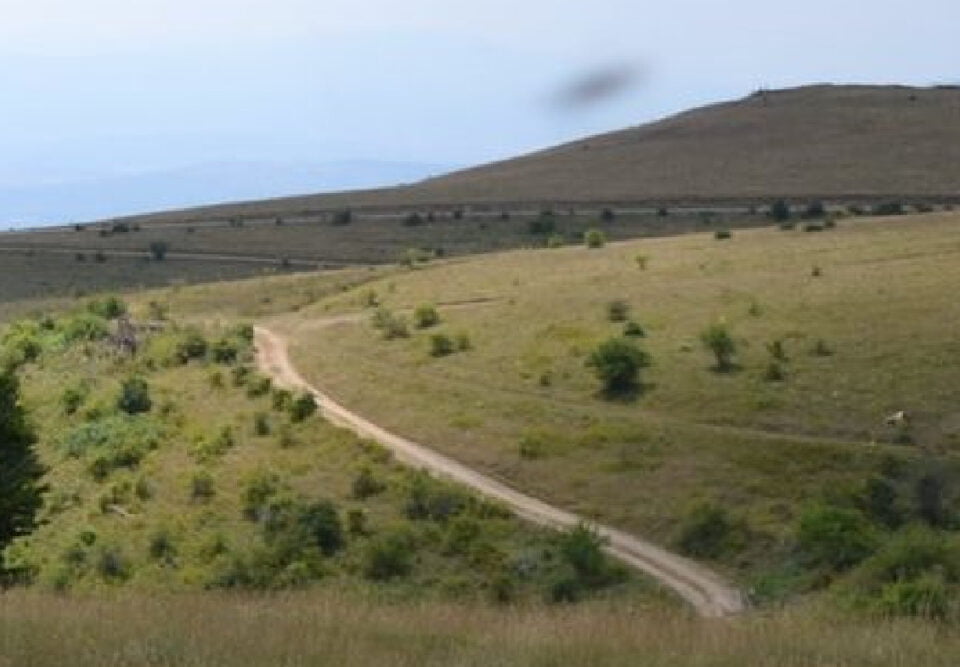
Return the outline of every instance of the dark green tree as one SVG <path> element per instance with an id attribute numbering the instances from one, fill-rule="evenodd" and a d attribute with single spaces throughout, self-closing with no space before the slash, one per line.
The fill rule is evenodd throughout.
<path id="1" fill-rule="evenodd" d="M 34 437 L 27 423 L 25 413 L 19 401 L 19 383 L 12 371 L 0 369 L 0 550 L 14 538 L 29 533 L 35 524 L 35 516 L 41 504 L 41 487 L 39 483 L 43 470 L 32 448 Z"/>

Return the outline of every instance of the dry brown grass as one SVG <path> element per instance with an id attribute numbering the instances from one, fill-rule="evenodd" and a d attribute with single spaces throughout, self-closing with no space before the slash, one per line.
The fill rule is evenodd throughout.
<path id="1" fill-rule="evenodd" d="M 392 604 L 342 591 L 322 590 L 281 596 L 197 595 L 62 597 L 26 592 L 7 593 L 0 598 L 0 665 L 14 667 L 65 665 L 109 667 L 124 665 L 230 666 L 296 665 L 459 666 L 538 665 L 763 666 L 956 665 L 960 649 L 957 635 L 933 624 L 906 621 L 852 620 L 809 608 L 723 621 L 701 621 L 681 612 L 654 611 L 634 606 L 596 604 L 574 607 L 505 608 L 445 603 Z"/>

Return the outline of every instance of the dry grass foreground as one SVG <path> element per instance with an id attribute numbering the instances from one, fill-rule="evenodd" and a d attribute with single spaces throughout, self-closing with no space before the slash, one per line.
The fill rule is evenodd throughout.
<path id="1" fill-rule="evenodd" d="M 8 593 L 0 597 L 0 667 L 92 666 L 113 667 L 140 665 L 198 667 L 285 665 L 385 666 L 389 667 L 547 665 L 686 667 L 700 665 L 774 667 L 915 665 L 953 667 L 960 652 L 958 636 L 944 628 L 919 622 L 850 620 L 805 609 L 719 621 L 701 621 L 679 612 L 652 611 L 637 607 L 598 604 L 573 607 L 503 608 L 442 603 L 390 604 L 354 594 L 325 591 L 277 596 L 192 595 L 64 597 L 25 592 Z"/>

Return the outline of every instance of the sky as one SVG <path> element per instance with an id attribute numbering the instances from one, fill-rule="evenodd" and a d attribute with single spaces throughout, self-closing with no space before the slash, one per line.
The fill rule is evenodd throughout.
<path id="1" fill-rule="evenodd" d="M 934 84 L 960 81 L 959 3 L 949 0 L 808 0 L 803 2 L 676 0 L 481 0 L 471 3 L 429 0 L 0 0 L 0 224 L 16 222 L 17 208 L 3 205 L 54 185 L 98 182 L 224 165 L 275 165 L 276 170 L 337 162 L 368 163 L 375 181 L 379 162 L 410 164 L 412 175 L 503 158 L 597 132 L 631 126 L 697 105 L 746 95 L 757 87 L 785 87 L 817 82 Z M 563 92 L 589 74 L 611 70 L 631 72 L 620 87 L 586 105 L 558 105 Z M 70 195 L 43 215 L 71 217 Z"/>

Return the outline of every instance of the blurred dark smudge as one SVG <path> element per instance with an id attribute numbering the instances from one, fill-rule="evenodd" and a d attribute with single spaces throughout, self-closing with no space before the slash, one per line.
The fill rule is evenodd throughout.
<path id="1" fill-rule="evenodd" d="M 643 77 L 641 68 L 632 64 L 618 64 L 596 69 L 574 80 L 560 89 L 551 99 L 551 105 L 560 110 L 575 110 L 601 103 L 639 84 Z"/>

